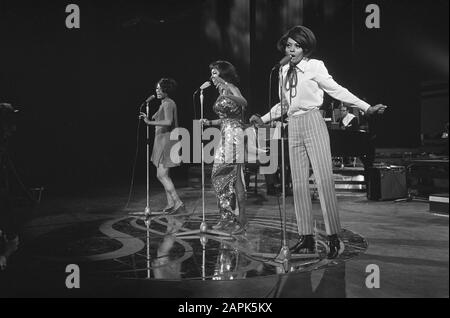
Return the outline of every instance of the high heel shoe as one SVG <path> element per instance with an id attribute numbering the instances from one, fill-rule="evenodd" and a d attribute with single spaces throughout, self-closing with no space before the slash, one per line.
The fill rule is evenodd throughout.
<path id="1" fill-rule="evenodd" d="M 301 235 L 298 241 L 294 246 L 290 248 L 290 252 L 293 254 L 303 254 L 305 253 L 310 254 L 314 254 L 315 252 L 315 241 L 313 235 Z"/>
<path id="2" fill-rule="evenodd" d="M 167 207 L 152 211 L 152 212 L 157 213 L 167 214 L 171 212 L 172 210 L 173 212 L 174 206 L 171 207 Z"/>
<path id="3" fill-rule="evenodd" d="M 231 222 L 232 223 L 234 222 L 228 218 L 222 217 L 217 224 L 212 226 L 212 229 L 215 230 L 221 230 L 225 229 L 230 226 Z"/>
<path id="4" fill-rule="evenodd" d="M 335 234 L 333 235 L 328 236 L 328 245 L 329 251 L 327 255 L 328 260 L 329 259 L 333 259 L 335 258 L 339 255 L 340 245 L 340 241 L 337 235 Z"/>
<path id="5" fill-rule="evenodd" d="M 228 229 L 231 233 L 231 235 L 237 235 L 245 233 L 248 227 L 248 222 L 244 223 L 246 224 L 242 224 L 238 221 L 234 221 Z"/>
<path id="6" fill-rule="evenodd" d="M 174 216 L 183 214 L 187 214 L 186 208 L 183 202 L 179 207 L 175 208 L 175 206 L 172 211 L 168 212 L 168 215 Z"/>

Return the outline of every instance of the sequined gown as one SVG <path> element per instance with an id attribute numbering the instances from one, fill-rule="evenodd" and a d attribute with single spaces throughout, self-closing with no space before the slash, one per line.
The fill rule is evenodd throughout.
<path id="1" fill-rule="evenodd" d="M 220 213 L 222 217 L 231 218 L 239 214 L 239 210 L 237 205 L 236 182 L 238 177 L 243 179 L 244 147 L 244 127 L 242 119 L 243 111 L 246 106 L 245 99 L 232 95 L 225 94 L 219 97 L 213 107 L 214 111 L 221 119 L 221 141 L 216 149 L 212 174 L 212 184 L 216 194 Z"/>

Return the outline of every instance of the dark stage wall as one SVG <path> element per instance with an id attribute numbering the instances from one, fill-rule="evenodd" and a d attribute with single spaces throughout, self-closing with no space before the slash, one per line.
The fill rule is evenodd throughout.
<path id="1" fill-rule="evenodd" d="M 71 31 L 65 27 L 65 6 L 71 2 L 51 1 L 1 1 L 0 5 L 0 101 L 8 101 L 20 107 L 17 135 L 12 139 L 11 153 L 23 179 L 29 185 L 46 185 L 56 191 L 120 182 L 126 184 L 130 177 L 138 134 L 141 149 L 137 165 L 137 182 L 145 181 L 143 126 L 137 135 L 137 118 L 139 106 L 153 91 L 154 84 L 162 76 L 172 76 L 179 82 L 179 90 L 175 98 L 178 104 L 181 125 L 190 129 L 195 115 L 192 94 L 209 76 L 208 64 L 217 59 L 228 59 L 236 65 L 241 76 L 242 91 L 249 100 L 249 114 L 268 111 L 268 78 L 270 69 L 282 56 L 276 49 L 276 41 L 290 26 L 303 23 L 313 29 L 319 40 L 316 57 L 324 60 L 331 74 L 343 85 L 372 104 L 380 102 L 391 106 L 381 122 L 376 122 L 377 145 L 381 147 L 413 147 L 420 144 L 422 82 L 448 83 L 448 1 L 431 1 L 271 0 L 254 0 L 104 1 L 74 1 L 81 9 L 81 29 Z M 381 8 L 381 30 L 365 28 L 365 6 L 376 2 Z M 206 91 L 206 116 L 212 119 L 211 104 L 214 99 L 213 91 Z M 177 169 L 176 175 L 185 179 L 186 166 Z"/>

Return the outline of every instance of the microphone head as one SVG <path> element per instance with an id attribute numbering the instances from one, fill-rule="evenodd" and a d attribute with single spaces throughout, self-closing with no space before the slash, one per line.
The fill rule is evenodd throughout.
<path id="1" fill-rule="evenodd" d="M 146 99 L 146 101 L 147 103 L 155 99 L 157 97 L 154 95 L 152 95 Z"/>
<path id="2" fill-rule="evenodd" d="M 292 57 L 289 55 L 287 55 L 281 59 L 279 63 L 280 66 L 283 66 L 287 64 L 291 61 Z"/>
<path id="3" fill-rule="evenodd" d="M 211 86 L 212 84 L 213 83 L 209 80 L 207 81 L 203 84 L 200 86 L 200 90 L 203 90 Z"/>

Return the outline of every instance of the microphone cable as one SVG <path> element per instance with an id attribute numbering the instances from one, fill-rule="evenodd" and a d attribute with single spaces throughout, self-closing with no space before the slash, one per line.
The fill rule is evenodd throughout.
<path id="1" fill-rule="evenodd" d="M 195 98 L 197 94 L 200 91 L 198 90 L 197 90 L 193 93 L 192 98 L 193 106 L 194 114 L 194 118 L 197 119 L 196 104 L 196 98 Z"/>
<path id="2" fill-rule="evenodd" d="M 272 106 L 271 108 L 272 102 L 272 78 L 274 70 L 275 69 L 272 69 L 269 76 L 269 95 L 268 93 L 269 98 L 268 103 L 269 107 L 270 125 L 272 125 L 272 111 L 271 113 Z"/>
<path id="3" fill-rule="evenodd" d="M 128 197 L 127 202 L 125 206 L 125 209 L 127 209 L 131 200 L 132 194 L 134 187 L 135 173 L 139 151 L 139 136 L 141 121 L 142 120 L 138 119 L 138 122 L 136 134 L 136 145 L 135 156 L 133 162 L 131 179 Z M 145 104 L 144 102 L 140 107 L 139 109 L 139 113 L 141 113 L 142 109 Z"/>

